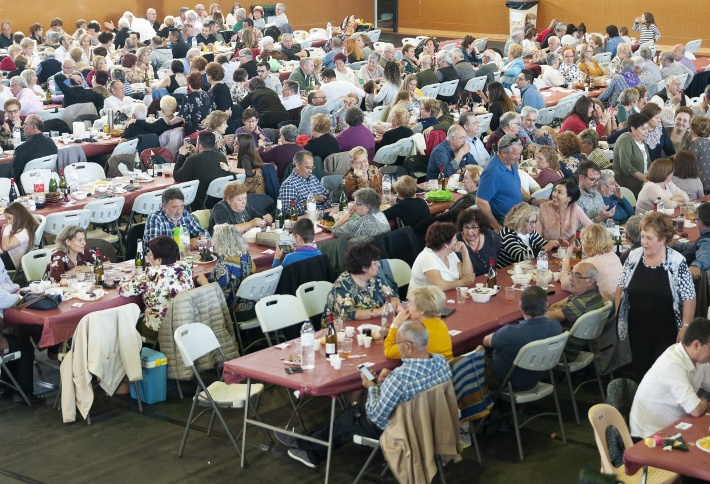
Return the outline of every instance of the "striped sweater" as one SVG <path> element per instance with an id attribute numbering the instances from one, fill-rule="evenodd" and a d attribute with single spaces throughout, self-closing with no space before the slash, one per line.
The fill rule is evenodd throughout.
<path id="1" fill-rule="evenodd" d="M 529 246 L 525 244 L 518 234 L 506 227 L 503 227 L 500 232 L 501 241 L 502 243 L 501 248 L 498 254 L 497 263 L 497 268 L 505 267 L 524 260 L 524 256 L 527 254 L 532 258 L 537 257 L 538 253 L 546 242 L 536 231 L 531 232 L 529 239 Z"/>

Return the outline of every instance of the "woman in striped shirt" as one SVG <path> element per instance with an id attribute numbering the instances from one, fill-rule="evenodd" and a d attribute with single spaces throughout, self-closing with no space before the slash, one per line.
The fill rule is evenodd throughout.
<path id="1" fill-rule="evenodd" d="M 632 25 L 632 30 L 640 32 L 640 38 L 639 43 L 643 44 L 650 41 L 654 43 L 660 39 L 661 35 L 655 23 L 655 20 L 653 14 L 649 12 L 644 12 L 641 16 L 636 18 L 633 27 Z"/>
<path id="2" fill-rule="evenodd" d="M 536 258 L 540 250 L 550 251 L 559 246 L 558 240 L 545 241 L 535 230 L 538 217 L 538 209 L 525 202 L 521 202 L 513 207 L 504 219 L 504 227 L 500 230 L 501 246 L 498 254 L 497 267 L 505 267 L 524 260 Z"/>

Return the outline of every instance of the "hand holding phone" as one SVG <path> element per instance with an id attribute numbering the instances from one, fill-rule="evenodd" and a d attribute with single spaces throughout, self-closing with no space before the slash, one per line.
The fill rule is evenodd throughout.
<path id="1" fill-rule="evenodd" d="M 358 369 L 369 381 L 374 382 L 376 381 L 376 378 L 372 373 L 364 364 L 360 364 L 359 366 L 358 364 Z"/>

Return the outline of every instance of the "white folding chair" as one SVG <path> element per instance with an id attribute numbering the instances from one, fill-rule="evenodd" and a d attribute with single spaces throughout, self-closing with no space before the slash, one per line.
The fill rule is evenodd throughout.
<path id="1" fill-rule="evenodd" d="M 401 151 L 399 143 L 393 143 L 395 144 L 388 145 L 381 148 L 377 151 L 373 160 L 373 161 L 382 165 L 390 165 L 395 163 Z"/>
<path id="2" fill-rule="evenodd" d="M 477 92 L 478 90 L 482 90 L 484 89 L 487 78 L 486 76 L 478 76 L 468 80 L 464 88 L 465 91 L 473 92 Z"/>
<path id="3" fill-rule="evenodd" d="M 629 188 L 621 186 L 621 191 L 623 198 L 627 199 L 632 207 L 636 208 L 636 198 L 634 194 Z"/>
<path id="4" fill-rule="evenodd" d="M 292 34 L 295 41 L 300 44 L 301 42 L 305 40 L 310 39 L 310 34 L 308 31 L 302 30 L 294 30 L 293 34 Z"/>
<path id="5" fill-rule="evenodd" d="M 545 108 L 538 110 L 538 114 L 536 124 L 542 126 L 548 126 L 552 124 L 554 120 L 554 114 L 556 107 L 554 106 L 552 107 Z"/>
<path id="6" fill-rule="evenodd" d="M 559 103 L 555 107 L 554 117 L 557 119 L 564 119 L 571 112 L 574 105 L 579 97 L 584 95 L 581 93 L 573 93 L 561 99 Z"/>
<path id="7" fill-rule="evenodd" d="M 535 199 L 549 200 L 551 194 L 554 187 L 554 184 L 550 183 L 548 185 L 532 194 L 532 198 Z"/>
<path id="8" fill-rule="evenodd" d="M 297 289 L 296 296 L 301 302 L 309 318 L 323 313 L 329 291 L 331 291 L 333 284 L 327 281 L 312 281 L 300 285 Z"/>
<path id="9" fill-rule="evenodd" d="M 688 42 L 685 47 L 686 51 L 686 53 L 690 53 L 694 54 L 698 52 L 702 43 L 702 39 L 697 39 Z"/>
<path id="10" fill-rule="evenodd" d="M 189 209 L 189 208 L 194 201 L 196 197 L 199 184 L 199 180 L 192 180 L 190 181 L 176 184 L 174 187 L 179 188 L 183 192 L 184 196 L 184 203 L 185 207 Z"/>
<path id="11" fill-rule="evenodd" d="M 105 180 L 106 177 L 103 169 L 100 164 L 89 162 L 80 162 L 65 166 L 65 175 L 67 179 L 71 179 L 75 175 L 79 183 L 86 183 L 98 180 Z"/>
<path id="12" fill-rule="evenodd" d="M 181 87 L 178 87 L 174 92 L 174 94 L 180 94 L 187 95 L 188 91 L 187 87 L 185 86 Z"/>
<path id="13" fill-rule="evenodd" d="M 422 41 L 428 38 L 428 36 L 420 35 L 415 37 L 417 44 L 417 45 Z"/>
<path id="14" fill-rule="evenodd" d="M 459 82 L 457 78 L 454 80 L 448 81 L 441 83 L 438 93 L 438 97 L 449 97 L 454 95 Z"/>
<path id="15" fill-rule="evenodd" d="M 34 194 L 34 180 L 35 176 L 39 176 L 42 178 L 46 192 L 48 189 L 49 183 L 52 176 L 52 170 L 44 168 L 38 168 L 40 169 L 25 170 L 20 176 L 20 183 L 21 183 L 25 193 L 28 195 Z M 54 177 L 58 182 L 58 175 L 54 171 Z"/>
<path id="16" fill-rule="evenodd" d="M 9 198 L 9 194 L 11 186 L 11 182 L 9 178 L 0 178 L 0 198 Z"/>
<path id="17" fill-rule="evenodd" d="M 599 63 L 606 62 L 610 62 L 611 60 L 611 53 L 609 52 L 604 52 L 602 53 L 593 55 L 593 58 Z"/>
<path id="18" fill-rule="evenodd" d="M 16 391 L 29 407 L 31 403 L 26 394 L 22 389 L 11 372 L 6 365 L 6 363 L 17 360 L 21 358 L 21 351 L 15 351 L 15 352 L 4 355 L 0 357 L 0 371 L 3 375 L 7 375 L 9 378 L 9 382 L 0 379 L 0 384 L 4 385 Z"/>
<path id="19" fill-rule="evenodd" d="M 223 194 L 225 186 L 233 180 L 233 178 L 230 174 L 230 176 L 221 177 L 213 180 L 208 187 L 205 197 L 203 201 L 202 208 L 205 208 L 208 196 L 219 199 L 223 199 Z M 244 177 L 245 180 L 245 174 Z"/>
<path id="20" fill-rule="evenodd" d="M 387 120 L 384 117 L 386 112 L 388 108 L 388 106 L 378 106 L 373 109 L 373 110 L 370 117 L 374 121 L 383 121 Z"/>
<path id="21" fill-rule="evenodd" d="M 56 164 L 58 155 L 54 154 L 34 159 L 28 162 L 25 166 L 23 172 L 36 169 L 41 169 L 56 170 Z"/>
<path id="22" fill-rule="evenodd" d="M 274 294 L 283 270 L 283 266 L 279 266 L 275 268 L 253 274 L 244 279 L 240 285 L 236 294 L 237 298 L 245 299 L 257 302 L 263 298 Z M 257 318 L 253 318 L 246 321 L 237 321 L 236 314 L 233 313 L 240 352 L 243 355 L 248 347 L 244 348 L 241 331 L 252 329 L 260 326 L 259 322 Z"/>
<path id="23" fill-rule="evenodd" d="M 680 75 L 679 74 L 678 78 L 680 82 L 680 87 L 681 89 L 685 89 L 685 85 L 687 81 L 688 77 L 688 73 L 685 73 Z"/>
<path id="24" fill-rule="evenodd" d="M 436 98 L 439 92 L 441 85 L 442 84 L 436 83 L 432 84 L 422 87 L 423 96 L 425 97 L 432 98 Z"/>
<path id="25" fill-rule="evenodd" d="M 132 209 L 127 228 L 128 230 L 133 226 L 135 214 L 144 217 L 146 217 L 160 209 L 162 205 L 162 195 L 165 189 L 139 194 L 134 201 L 132 207 Z"/>
<path id="26" fill-rule="evenodd" d="M 382 53 L 384 46 L 386 43 L 385 42 L 373 41 L 373 47 L 376 52 L 381 53 Z"/>
<path id="27" fill-rule="evenodd" d="M 696 97 L 690 98 L 688 105 L 688 107 L 692 107 L 701 105 L 703 101 L 703 97 L 705 96 L 700 96 Z"/>
<path id="28" fill-rule="evenodd" d="M 652 40 L 641 44 L 638 49 L 637 52 L 641 49 L 645 47 L 649 48 L 652 52 L 652 56 L 655 56 L 656 50 L 655 42 Z"/>
<path id="29" fill-rule="evenodd" d="M 403 38 L 402 41 L 402 46 L 408 44 L 412 45 L 416 47 L 418 44 L 418 42 L 416 38 Z"/>
<path id="30" fill-rule="evenodd" d="M 577 425 L 581 425 L 578 408 L 576 400 L 576 392 L 585 384 L 594 381 L 598 383 L 602 401 L 605 401 L 605 394 L 597 361 L 592 346 L 592 341 L 596 340 L 601 334 L 603 330 L 613 306 L 612 301 L 606 301 L 602 308 L 588 312 L 579 317 L 570 330 L 570 338 L 575 337 L 580 340 L 586 341 L 588 351 L 581 351 L 574 361 L 567 361 L 566 355 L 563 352 L 562 361 L 558 363 L 557 369 L 565 371 L 566 376 L 568 383 Z M 596 378 L 593 380 L 588 380 L 580 383 L 575 389 L 570 374 L 579 371 L 590 365 L 593 364 Z"/>
<path id="31" fill-rule="evenodd" d="M 378 42 L 381 34 L 381 29 L 376 29 L 368 32 L 367 33 L 368 36 L 373 43 Z"/>
<path id="32" fill-rule="evenodd" d="M 537 90 L 544 89 L 545 89 L 549 87 L 541 78 L 535 78 L 533 82 L 533 84 L 539 89 Z"/>
<path id="33" fill-rule="evenodd" d="M 493 74 L 495 83 L 496 82 L 500 82 L 501 78 L 501 72 L 499 71 L 495 71 Z"/>
<path id="34" fill-rule="evenodd" d="M 137 151 L 137 147 L 139 139 L 135 138 L 118 144 L 114 149 L 111 156 L 118 155 L 134 155 Z"/>
<path id="35" fill-rule="evenodd" d="M 322 28 L 311 28 L 309 31 L 311 38 L 316 38 L 324 40 L 327 39 L 328 33 L 327 35 L 327 30 Z"/>
<path id="36" fill-rule="evenodd" d="M 273 346 L 269 333 L 275 333 L 287 327 L 299 324 L 309 321 L 309 317 L 302 303 L 296 296 L 285 294 L 266 296 L 256 303 L 255 309 L 258 321 L 266 339 L 268 346 Z M 279 341 L 279 335 L 276 333 L 276 345 Z"/>
<path id="37" fill-rule="evenodd" d="M 664 80 L 659 82 L 653 82 L 645 84 L 644 84 L 647 89 L 647 100 L 650 100 L 659 90 L 659 84 L 663 82 L 663 85 L 661 89 L 665 88 Z"/>
<path id="38" fill-rule="evenodd" d="M 407 262 L 400 259 L 387 259 L 388 264 L 389 262 L 390 269 L 394 278 L 394 282 L 398 285 L 398 288 L 408 285 L 411 278 L 411 268 Z"/>
<path id="39" fill-rule="evenodd" d="M 56 235 L 65 227 L 71 225 L 76 225 L 86 230 L 89 225 L 91 217 L 91 211 L 86 209 L 78 209 L 76 210 L 52 213 L 46 216 L 46 224 L 44 232 L 52 235 Z"/>
<path id="40" fill-rule="evenodd" d="M 22 258 L 21 263 L 27 281 L 37 281 L 42 279 L 45 273 L 51 258 L 52 250 L 44 249 L 38 249 L 27 252 Z"/>
<path id="41" fill-rule="evenodd" d="M 170 75 L 170 69 L 161 68 L 157 70 L 158 79 L 161 80 Z"/>
<path id="42" fill-rule="evenodd" d="M 90 223 L 95 224 L 107 225 L 109 229 L 108 233 L 102 227 L 91 231 L 86 234 L 86 238 L 100 239 L 113 244 L 118 244 L 119 251 L 122 251 L 122 244 L 119 229 L 119 220 L 121 216 L 125 201 L 125 197 L 112 197 L 98 200 L 87 203 L 84 208 L 91 211 Z"/>
<path id="43" fill-rule="evenodd" d="M 552 369 L 557 366 L 569 336 L 567 331 L 559 335 L 531 342 L 523 346 L 519 351 L 509 371 L 500 386 L 501 390 L 496 397 L 496 401 L 500 398 L 510 402 L 511 406 L 519 452 L 520 460 L 524 460 L 520 429 L 522 427 L 541 414 L 536 415 L 519 425 L 517 406 L 540 400 L 552 394 L 554 398 L 558 420 L 563 441 L 566 445 L 566 436 L 559 401 L 557 394 L 554 376 Z M 549 372 L 550 383 L 539 382 L 532 389 L 515 391 L 510 380 L 513 373 L 517 368 L 537 372 Z"/>
<path id="44" fill-rule="evenodd" d="M 42 121 L 47 121 L 53 119 L 64 119 L 65 108 L 57 108 L 54 110 L 40 110 L 34 114 L 38 115 L 44 120 Z"/>
<path id="45" fill-rule="evenodd" d="M 486 113 L 488 114 L 478 115 L 476 117 L 479 122 L 479 137 L 482 138 L 486 135 L 489 129 L 490 125 L 493 115 L 492 113 Z"/>
<path id="46" fill-rule="evenodd" d="M 211 435 L 214 419 L 218 418 L 238 454 L 242 454 L 239 447 L 227 424 L 223 418 L 219 408 L 229 408 L 240 409 L 247 405 L 251 406 L 255 416 L 258 420 L 256 409 L 252 404 L 251 399 L 262 393 L 264 388 L 264 384 L 252 384 L 248 395 L 247 384 L 227 384 L 222 381 L 218 381 L 206 386 L 195 365 L 196 360 L 215 351 L 219 353 L 223 361 L 227 360 L 214 333 L 208 326 L 202 323 L 190 323 L 177 328 L 174 333 L 175 343 L 186 367 L 192 370 L 198 383 L 178 454 L 182 458 L 190 428 L 195 421 L 208 410 L 212 411 L 207 435 Z M 193 418 L 197 405 L 209 407 Z"/>
<path id="47" fill-rule="evenodd" d="M 359 75 L 359 72 L 361 68 L 367 64 L 367 61 L 360 61 L 349 64 L 349 66 L 353 71 L 355 74 Z"/>
<path id="48" fill-rule="evenodd" d="M 35 232 L 34 248 L 38 248 L 42 246 L 43 235 L 46 225 L 46 217 L 38 214 L 34 214 L 35 219 L 38 221 L 38 226 Z"/>
<path id="49" fill-rule="evenodd" d="M 481 53 L 487 48 L 488 38 L 480 38 L 476 40 L 475 40 L 473 45 L 479 50 L 477 51 Z"/>
<path id="50" fill-rule="evenodd" d="M 440 49 L 442 51 L 448 51 L 455 50 L 457 47 L 456 43 L 452 42 L 453 43 L 447 44 Z"/>

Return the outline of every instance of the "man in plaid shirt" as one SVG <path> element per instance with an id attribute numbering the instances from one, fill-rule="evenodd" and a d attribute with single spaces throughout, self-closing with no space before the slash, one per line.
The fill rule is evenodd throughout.
<path id="1" fill-rule="evenodd" d="M 301 215 L 305 213 L 307 209 L 306 204 L 308 198 L 311 194 L 315 195 L 318 210 L 323 210 L 330 207 L 330 195 L 325 189 L 318 179 L 312 174 L 314 163 L 312 154 L 308 150 L 303 150 L 298 152 L 294 155 L 293 162 L 294 169 L 290 176 L 284 180 L 280 188 L 279 197 L 282 201 L 284 210 L 287 214 L 292 200 L 295 200 L 297 215 Z"/>
<path id="2" fill-rule="evenodd" d="M 445 382 L 452 377 L 450 367 L 442 355 L 430 355 L 427 348 L 429 335 L 423 324 L 414 320 L 403 323 L 397 332 L 396 344 L 402 354 L 402 365 L 394 370 L 383 369 L 377 377 L 376 381 L 371 381 L 361 374 L 363 386 L 367 389 L 367 400 L 364 405 L 356 405 L 349 408 L 334 421 L 332 445 L 337 448 L 352 440 L 354 434 L 372 438 L 379 438 L 398 406 L 414 397 L 418 393 Z M 327 457 L 327 450 L 325 446 L 298 439 L 285 433 L 275 432 L 276 437 L 284 444 L 293 448 L 288 451 L 290 457 L 311 468 Z M 310 435 L 314 438 L 327 441 L 329 434 L 329 425 Z"/>
<path id="3" fill-rule="evenodd" d="M 198 247 L 197 238 L 208 235 L 208 231 L 202 228 L 192 216 L 184 207 L 184 195 L 180 189 L 175 187 L 166 189 L 163 193 L 161 201 L 162 205 L 161 209 L 149 215 L 147 220 L 143 237 L 143 247 L 147 248 L 148 242 L 158 235 L 166 235 L 172 237 L 174 227 L 184 227 L 190 232 L 190 246 L 192 250 Z"/>

